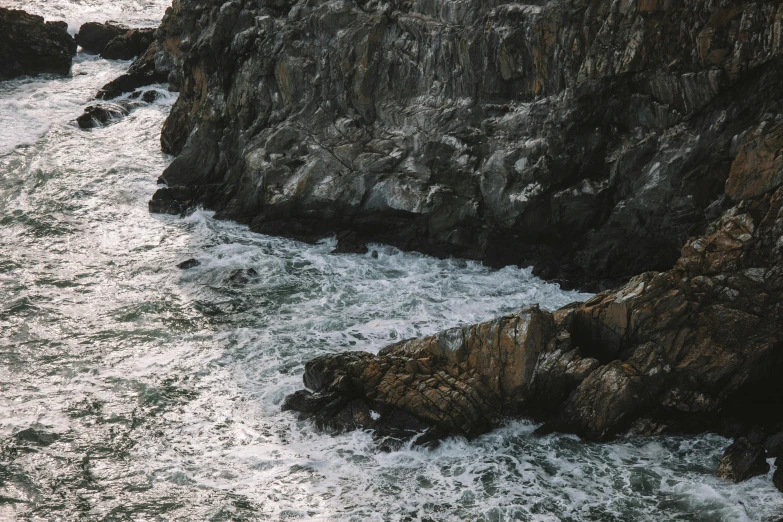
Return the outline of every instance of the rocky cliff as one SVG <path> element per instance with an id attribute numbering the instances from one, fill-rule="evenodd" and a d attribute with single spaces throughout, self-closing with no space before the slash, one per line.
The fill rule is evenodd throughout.
<path id="1" fill-rule="evenodd" d="M 686 239 L 703 233 L 708 224 L 739 200 L 762 195 L 781 181 L 774 153 L 783 96 L 783 5 L 776 1 L 658 0 L 559 0 L 526 2 L 417 0 L 405 1 L 175 0 L 158 32 L 157 68 L 171 71 L 169 80 L 181 87 L 180 97 L 162 131 L 163 148 L 178 156 L 162 176 L 166 184 L 149 205 L 155 211 L 179 212 L 197 203 L 218 210 L 220 216 L 249 223 L 254 230 L 311 240 L 337 233 L 341 250 L 359 249 L 370 239 L 436 255 L 475 258 L 493 265 L 534 264 L 536 273 L 569 286 L 598 290 L 624 282 L 640 272 L 672 268 Z M 765 179 L 748 183 L 746 169 L 766 168 Z"/>

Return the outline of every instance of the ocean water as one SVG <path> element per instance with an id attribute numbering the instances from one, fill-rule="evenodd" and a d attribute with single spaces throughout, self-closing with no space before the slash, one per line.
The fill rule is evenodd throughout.
<path id="1" fill-rule="evenodd" d="M 79 54 L 70 77 L 43 76 L 0 83 L 0 520 L 41 520 L 226 521 L 230 520 L 471 521 L 772 521 L 783 517 L 783 496 L 772 486 L 771 473 L 735 486 L 714 477 L 726 439 L 715 436 L 627 439 L 608 444 L 587 443 L 569 435 L 533 436 L 535 424 L 511 419 L 500 429 L 474 440 L 450 439 L 434 450 L 406 447 L 394 452 L 379 452 L 370 432 L 327 435 L 279 410 L 284 396 L 300 387 L 304 362 L 320 354 L 349 350 L 376 351 L 392 341 L 491 318 L 534 302 L 549 310 L 587 297 L 539 280 L 523 267 L 491 270 L 471 261 L 434 259 L 374 244 L 380 256 L 331 254 L 333 239 L 314 245 L 254 234 L 236 223 L 216 221 L 203 209 L 185 218 L 148 214 L 147 202 L 156 189 L 155 181 L 171 158 L 160 152 L 159 129 L 176 96 L 158 85 L 159 100 L 138 106 L 128 117 L 85 132 L 72 122 L 100 87 L 129 65 Z M 20 0 L 1 3 L 69 21 L 72 31 L 81 21 L 112 19 L 132 25 L 154 25 L 166 8 L 166 1 Z M 190 257 L 201 263 L 185 271 L 175 266 Z"/>

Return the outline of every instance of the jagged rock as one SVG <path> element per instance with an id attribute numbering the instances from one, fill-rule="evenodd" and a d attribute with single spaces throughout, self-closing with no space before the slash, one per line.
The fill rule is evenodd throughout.
<path id="1" fill-rule="evenodd" d="M 85 129 L 91 128 L 100 125 L 104 124 L 112 120 L 125 116 L 129 113 L 128 107 L 120 104 L 104 104 L 97 104 L 86 107 L 83 114 L 77 118 L 77 122 L 80 128 Z"/>
<path id="2" fill-rule="evenodd" d="M 100 54 L 102 58 L 110 59 L 129 60 L 142 55 L 146 52 L 154 40 L 154 29 L 132 29 L 116 36 L 110 40 Z"/>
<path id="3" fill-rule="evenodd" d="M 63 22 L 44 22 L 44 18 L 24 12 L 0 7 L 0 81 L 19 76 L 46 73 L 69 74 L 73 56 L 76 52 L 77 46 L 73 39 L 67 31 L 67 25 Z"/>
<path id="4" fill-rule="evenodd" d="M 82 25 L 75 37 L 76 43 L 88 52 L 95 54 L 99 54 L 103 52 L 109 42 L 115 38 L 128 32 L 130 29 L 126 26 L 109 22 L 104 23 L 92 22 L 87 22 Z"/>
<path id="5" fill-rule="evenodd" d="M 157 62 L 181 91 L 160 136 L 165 151 L 178 155 L 163 175 L 169 187 L 184 186 L 194 202 L 218 210 L 217 216 L 248 222 L 253 230 L 311 240 L 351 231 L 359 244 L 376 241 L 436 255 L 475 258 L 492 265 L 533 264 L 536 274 L 573 286 L 603 291 L 643 271 L 671 269 L 682 245 L 739 200 L 767 192 L 782 183 L 778 155 L 783 94 L 783 6 L 776 0 L 731 3 L 702 0 L 623 2 L 576 0 L 504 4 L 477 0 L 272 2 L 183 0 L 173 4 L 157 32 Z M 765 173 L 750 185 L 745 178 L 749 172 Z"/>
<path id="6" fill-rule="evenodd" d="M 687 242 L 675 267 L 667 272 L 641 274 L 619 289 L 600 294 L 585 303 L 570 305 L 552 314 L 535 308 L 496 320 L 390 346 L 375 356 L 364 353 L 334 354 L 313 360 L 306 367 L 304 383 L 313 392 L 301 392 L 285 406 L 291 410 L 307 404 L 306 416 L 315 417 L 319 424 L 345 429 L 357 426 L 394 431 L 390 419 L 399 413 L 442 433 L 474 435 L 489 429 L 500 415 L 524 415 L 548 422 L 544 429 L 574 432 L 588 439 L 605 440 L 623 432 L 646 434 L 720 429 L 726 419 L 737 419 L 738 426 L 779 425 L 783 418 L 779 403 L 783 353 L 783 188 L 763 197 L 738 204 L 714 222 L 703 236 Z M 380 418 L 368 420 L 366 411 L 376 411 Z"/>
<path id="7" fill-rule="evenodd" d="M 720 463 L 717 476 L 733 482 L 741 482 L 758 475 L 766 474 L 769 471 L 770 467 L 766 460 L 766 453 L 763 446 L 752 443 L 745 438 L 740 438 L 726 449 Z"/>
<path id="8" fill-rule="evenodd" d="M 145 52 L 137 59 L 133 62 L 126 73 L 106 84 L 97 94 L 95 98 L 108 100 L 115 98 L 127 92 L 131 92 L 139 88 L 152 84 L 166 81 L 168 74 L 165 72 L 160 72 L 156 69 L 155 58 L 157 50 L 157 44 L 153 42 Z"/>

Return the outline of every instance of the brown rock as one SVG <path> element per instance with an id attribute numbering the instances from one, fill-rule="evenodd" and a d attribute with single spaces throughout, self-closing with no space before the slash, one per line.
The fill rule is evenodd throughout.
<path id="1" fill-rule="evenodd" d="M 491 427 L 500 415 L 527 415 L 550 421 L 547 428 L 573 432 L 590 439 L 604 440 L 626 431 L 651 434 L 669 431 L 697 431 L 723 429 L 727 418 L 737 419 L 738 426 L 768 423 L 772 427 L 783 419 L 777 400 L 781 391 L 779 376 L 783 370 L 783 188 L 756 200 L 740 203 L 715 222 L 704 236 L 687 243 L 675 268 L 667 272 L 642 274 L 617 290 L 602 293 L 587 302 L 569 306 L 553 314 L 533 308 L 481 324 L 448 330 L 433 336 L 405 341 L 386 348 L 377 355 L 349 353 L 322 357 L 308 364 L 304 383 L 316 393 L 296 396 L 286 407 L 303 411 L 325 424 L 340 418 L 339 428 L 392 426 L 388 420 L 397 412 L 439 432 L 473 436 Z M 721 474 L 743 477 L 757 468 L 730 457 Z M 364 410 L 380 413 L 380 421 L 365 422 Z M 316 412 L 303 405 L 320 401 L 331 405 Z M 756 430 L 759 443 L 764 430 Z"/>
<path id="2" fill-rule="evenodd" d="M 726 449 L 717 472 L 720 477 L 733 482 L 741 482 L 758 475 L 766 474 L 769 471 L 770 467 L 766 460 L 766 453 L 763 446 L 749 442 L 747 438 L 740 438 Z"/>

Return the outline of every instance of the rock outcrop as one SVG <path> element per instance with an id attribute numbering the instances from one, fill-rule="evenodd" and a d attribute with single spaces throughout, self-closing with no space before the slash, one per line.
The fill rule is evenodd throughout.
<path id="1" fill-rule="evenodd" d="M 333 234 L 359 244 L 372 240 L 437 255 L 480 259 L 491 265 L 532 264 L 538 275 L 592 291 L 610 288 L 643 271 L 671 269 L 682 245 L 738 201 L 760 195 L 780 184 L 779 157 L 775 155 L 783 96 L 783 6 L 777 1 L 714 2 L 706 0 L 640 1 L 558 0 L 511 3 L 464 0 L 365 1 L 175 0 L 157 34 L 157 64 L 182 91 L 161 133 L 163 149 L 178 156 L 162 176 L 170 193 L 184 194 L 181 205 L 199 204 L 218 210 L 218 216 L 249 223 L 253 230 L 310 240 Z M 759 166 L 768 174 L 749 186 L 744 173 Z"/>
<path id="2" fill-rule="evenodd" d="M 95 54 L 99 54 L 103 58 L 110 59 L 129 60 L 143 55 L 148 49 L 154 40 L 155 29 L 149 28 L 132 29 L 122 25 L 109 22 L 104 23 L 88 22 L 81 26 L 75 38 L 76 42 L 85 50 Z"/>
<path id="3" fill-rule="evenodd" d="M 0 7 L 0 81 L 23 75 L 31 75 L 42 73 L 69 74 L 72 63 L 72 58 L 76 52 L 77 46 L 67 30 L 67 24 L 63 22 L 45 22 L 44 18 L 18 10 L 8 9 Z"/>
<path id="4" fill-rule="evenodd" d="M 479 325 L 450 330 L 437 335 L 395 344 L 375 355 L 354 352 L 321 357 L 307 364 L 304 379 L 307 390 L 296 393 L 287 400 L 284 408 L 300 411 L 304 417 L 314 417 L 321 425 L 344 429 L 363 427 L 398 436 L 427 427 L 430 437 L 445 434 L 475 435 L 487 430 L 505 415 L 524 415 L 546 422 L 544 429 L 573 432 L 591 440 L 605 440 L 626 432 L 641 434 L 719 430 L 726 418 L 738 419 L 740 425 L 760 424 L 779 429 L 783 414 L 779 406 L 783 361 L 783 188 L 755 199 L 744 201 L 724 213 L 701 237 L 687 242 L 675 267 L 667 272 L 641 274 L 622 287 L 552 313 L 533 308 Z M 734 460 L 732 476 L 746 476 L 739 459 Z M 764 453 L 760 438 L 754 447 Z"/>
<path id="5" fill-rule="evenodd" d="M 109 41 L 101 53 L 101 57 L 108 59 L 129 60 L 143 55 L 148 49 L 154 40 L 154 29 L 131 29 Z"/>
<path id="6" fill-rule="evenodd" d="M 90 53 L 97 54 L 101 54 L 109 43 L 115 38 L 128 32 L 129 28 L 123 25 L 110 22 L 103 23 L 95 22 L 87 22 L 80 26 L 78 33 L 75 36 L 75 41 L 84 50 Z"/>
<path id="7" fill-rule="evenodd" d="M 157 51 L 157 45 L 154 41 L 144 53 L 131 64 L 126 73 L 122 75 L 103 86 L 96 96 L 97 99 L 109 100 L 117 97 L 123 94 L 151 84 L 166 82 L 169 74 L 167 70 L 161 70 L 156 67 L 155 58 Z"/>

